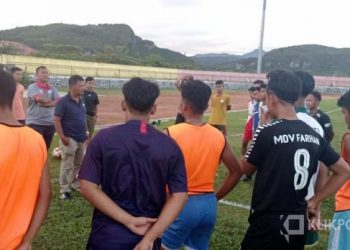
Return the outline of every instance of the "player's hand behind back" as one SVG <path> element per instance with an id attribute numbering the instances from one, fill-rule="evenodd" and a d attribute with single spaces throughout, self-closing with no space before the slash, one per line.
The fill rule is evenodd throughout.
<path id="1" fill-rule="evenodd" d="M 138 235 L 143 236 L 148 230 L 157 220 L 156 218 L 138 217 L 133 217 L 126 226 L 133 232 Z"/>

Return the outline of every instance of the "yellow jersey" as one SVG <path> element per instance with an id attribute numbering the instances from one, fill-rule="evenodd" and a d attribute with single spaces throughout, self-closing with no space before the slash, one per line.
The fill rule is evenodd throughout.
<path id="1" fill-rule="evenodd" d="M 227 124 L 226 119 L 227 107 L 231 105 L 230 102 L 230 96 L 224 93 L 222 93 L 219 97 L 217 94 L 213 94 L 211 98 L 211 104 L 212 110 L 209 119 L 209 124 L 216 125 L 225 125 Z"/>

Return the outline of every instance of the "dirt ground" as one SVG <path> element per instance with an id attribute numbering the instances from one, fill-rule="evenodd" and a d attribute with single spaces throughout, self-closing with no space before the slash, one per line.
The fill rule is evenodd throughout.
<path id="1" fill-rule="evenodd" d="M 120 123 L 124 121 L 124 114 L 121 110 L 120 103 L 121 105 L 122 95 L 107 95 L 103 96 L 99 96 L 100 102 L 97 123 L 99 125 L 105 125 L 117 123 Z M 175 117 L 177 113 L 179 102 L 180 104 L 180 94 L 176 92 L 172 93 L 162 93 L 157 100 L 157 112 L 151 119 L 155 119 Z M 247 109 L 248 100 L 248 93 L 240 92 L 232 93 L 229 93 L 231 100 L 232 110 L 238 110 Z M 322 98 L 325 100 L 330 99 L 334 99 L 338 96 L 330 95 L 324 95 Z M 210 113 L 210 108 L 206 111 Z"/>
<path id="2" fill-rule="evenodd" d="M 97 125 L 101 127 L 112 124 L 120 123 L 124 121 L 124 114 L 121 110 L 122 95 L 120 94 L 118 95 L 99 95 L 100 104 L 98 108 L 98 112 Z M 161 93 L 160 97 L 157 100 L 157 110 L 155 115 L 151 117 L 151 120 L 164 119 L 169 118 L 173 118 L 176 116 L 178 108 L 180 101 L 180 94 L 174 91 L 174 93 Z M 248 100 L 248 93 L 240 92 L 230 92 L 229 94 L 231 98 L 232 111 L 238 110 L 242 110 L 247 109 Z M 330 99 L 335 99 L 339 97 L 332 95 L 325 95 L 321 97 L 325 100 Z M 25 97 L 25 110 L 26 110 L 28 101 Z M 210 113 L 210 108 L 208 108 L 207 113 Z"/>
<path id="3" fill-rule="evenodd" d="M 122 99 L 122 95 L 106 96 L 99 96 L 100 104 L 98 110 L 98 114 L 97 125 L 104 125 L 108 124 L 119 123 L 124 121 L 124 114 L 121 110 L 120 104 Z M 176 116 L 178 108 L 180 101 L 180 94 L 175 92 L 173 93 L 161 94 L 157 101 L 157 113 L 151 118 L 153 119 L 168 118 Z M 247 107 L 248 99 L 248 95 L 243 93 L 229 93 L 231 97 L 231 101 L 232 109 L 237 110 L 245 109 Z M 211 111 L 208 108 L 207 112 Z"/>

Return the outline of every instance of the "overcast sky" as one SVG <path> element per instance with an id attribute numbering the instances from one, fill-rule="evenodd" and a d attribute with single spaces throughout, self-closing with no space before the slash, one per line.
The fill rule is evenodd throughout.
<path id="1" fill-rule="evenodd" d="M 258 47 L 261 22 L 263 0 L 123 0 L 106 0 L 92 1 L 70 0 L 50 1 L 36 0 L 1 1 L 1 15 L 0 30 L 30 25 L 43 25 L 52 23 L 87 24 L 112 23 L 124 23 L 130 25 L 136 34 L 144 39 L 153 40 L 157 46 L 166 48 L 190 55 L 201 53 L 235 53 L 240 54 L 248 52 Z M 336 47 L 350 47 L 349 17 L 350 9 L 350 0 L 267 0 L 264 48 L 268 50 L 281 47 L 304 44 L 319 44 Z"/>

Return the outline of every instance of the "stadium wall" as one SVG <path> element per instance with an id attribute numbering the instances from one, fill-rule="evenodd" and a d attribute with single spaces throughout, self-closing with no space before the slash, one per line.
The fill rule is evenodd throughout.
<path id="1" fill-rule="evenodd" d="M 197 79 L 209 82 L 213 82 L 220 79 L 226 82 L 243 84 L 250 83 L 257 79 L 265 79 L 265 74 L 244 73 L 232 72 L 203 71 L 195 70 L 186 70 L 155 67 L 137 66 L 112 64 L 93 62 L 68 60 L 47 58 L 14 55 L 0 54 L 0 63 L 9 66 L 17 66 L 22 68 L 29 74 L 34 74 L 37 66 L 44 65 L 48 67 L 49 71 L 52 76 L 69 76 L 75 74 L 79 74 L 83 76 L 92 76 L 98 78 L 125 79 L 133 77 L 141 77 L 153 80 L 176 80 L 180 75 L 191 74 Z M 327 88 L 340 87 L 350 87 L 350 78 L 346 77 L 335 77 L 315 76 L 316 84 L 317 86 Z"/>

